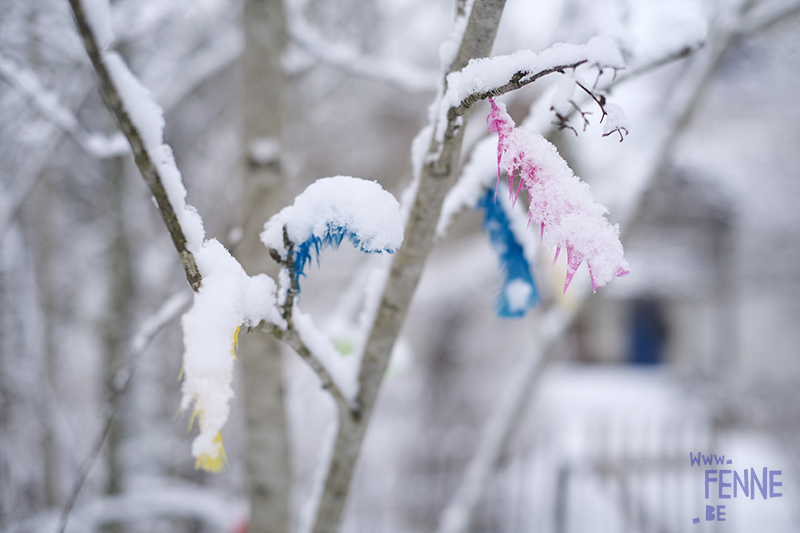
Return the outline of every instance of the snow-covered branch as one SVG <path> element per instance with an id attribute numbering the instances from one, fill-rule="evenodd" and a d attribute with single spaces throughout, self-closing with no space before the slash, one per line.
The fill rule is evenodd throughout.
<path id="1" fill-rule="evenodd" d="M 136 162 L 154 197 L 183 265 L 189 285 L 196 291 L 200 288 L 202 278 L 193 253 L 189 248 L 184 228 L 179 218 L 194 218 L 194 225 L 199 224 L 202 233 L 202 223 L 195 212 L 189 212 L 183 205 L 180 214 L 173 204 L 176 196 L 183 200 L 185 192 L 179 178 L 173 180 L 173 195 L 169 194 L 162 175 L 165 170 L 177 172 L 171 153 L 164 152 L 161 140 L 160 124 L 135 124 L 129 106 L 139 104 L 132 95 L 147 92 L 136 81 L 116 54 L 104 51 L 103 46 L 111 42 L 110 20 L 102 21 L 101 8 L 87 14 L 82 0 L 69 0 L 78 30 L 97 76 L 99 89 L 106 105 L 131 146 Z M 129 98 L 125 101 L 118 86 L 121 79 L 126 83 Z M 153 110 L 141 104 L 138 109 L 140 117 L 153 114 Z M 107 36 L 101 46 L 94 32 Z M 202 243 L 202 236 L 193 235 L 196 247 Z M 116 76 L 112 76 L 109 64 L 113 66 Z M 159 156 L 150 152 L 161 148 Z M 145 134 L 151 137 L 146 144 Z M 102 28 L 101 24 L 107 24 L 109 28 Z M 159 117 L 159 109 L 154 114 Z M 94 18 L 90 24 L 89 17 Z M 151 120 L 149 116 L 144 120 Z"/>
<path id="2" fill-rule="evenodd" d="M 113 157 L 127 153 L 129 149 L 128 144 L 120 133 L 110 136 L 86 131 L 72 112 L 61 103 L 57 94 L 43 87 L 35 73 L 18 65 L 10 59 L 0 54 L 0 78 L 23 94 L 44 118 L 67 133 L 71 135 L 88 154 L 97 158 L 106 158 Z"/>
<path id="3" fill-rule="evenodd" d="M 170 147 L 163 142 L 163 112 L 146 89 L 129 70 L 119 55 L 105 49 L 113 40 L 108 3 L 104 0 L 89 3 L 84 0 L 70 0 L 78 29 L 97 75 L 99 88 L 107 106 L 130 143 L 137 164 L 151 190 L 183 264 L 187 279 L 195 292 L 193 306 L 183 317 L 184 343 L 184 379 L 182 387 L 181 411 L 192 409 L 192 420 L 198 419 L 201 433 L 193 440 L 192 455 L 197 458 L 196 467 L 212 471 L 220 471 L 226 463 L 221 431 L 228 419 L 233 391 L 231 384 L 239 329 L 266 321 L 281 327 L 286 325 L 276 306 L 274 279 L 264 275 L 248 276 L 239 262 L 215 239 L 206 240 L 202 219 L 197 211 L 185 201 L 187 193 Z"/>
<path id="4" fill-rule="evenodd" d="M 292 41 L 319 62 L 356 76 L 381 82 L 409 92 L 435 92 L 437 73 L 423 69 L 412 64 L 390 59 L 365 55 L 347 44 L 330 42 L 304 16 L 301 8 L 287 9 L 287 28 Z"/>
<path id="5" fill-rule="evenodd" d="M 487 135 L 472 145 L 469 155 L 465 158 L 468 163 L 463 167 L 460 177 L 446 197 L 437 227 L 437 237 L 442 238 L 447 234 L 449 226 L 460 213 L 468 209 L 474 209 L 485 191 L 495 185 L 496 159 L 496 142 L 487 131 Z M 660 56 L 631 69 L 622 71 L 609 83 L 601 86 L 603 91 L 609 93 L 619 85 L 672 63 L 686 58 L 700 50 L 705 44 L 705 40 L 698 38 Z M 547 137 L 554 128 L 559 127 L 559 121 L 543 122 L 539 128 L 531 128 L 532 113 L 523 121 L 522 126 L 537 130 L 543 136 Z M 580 100 L 563 118 L 563 122 L 568 122 L 571 117 L 585 102 Z M 546 93 L 543 99 L 550 95 Z M 591 97 L 586 96 L 585 101 Z"/>
<path id="6" fill-rule="evenodd" d="M 448 116 L 461 116 L 478 101 L 498 96 L 523 87 L 549 74 L 557 72 L 563 74 L 585 64 L 597 68 L 600 74 L 607 68 L 616 71 L 625 68 L 621 55 L 611 39 L 603 37 L 595 37 L 585 45 L 557 44 L 538 54 L 528 50 L 519 51 L 510 55 L 473 60 L 462 70 L 448 75 L 445 99 L 450 105 Z"/>

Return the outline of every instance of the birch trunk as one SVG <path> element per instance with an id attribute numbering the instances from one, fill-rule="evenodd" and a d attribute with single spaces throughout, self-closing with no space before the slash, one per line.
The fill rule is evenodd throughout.
<path id="1" fill-rule="evenodd" d="M 279 148 L 282 129 L 282 111 L 285 81 L 280 59 L 286 43 L 285 19 L 281 0 L 245 0 L 243 22 L 245 33 L 245 48 L 242 60 L 243 160 L 243 235 L 241 244 L 236 250 L 237 258 L 249 274 L 264 272 L 277 276 L 277 267 L 258 238 L 263 222 L 286 204 L 286 185 L 281 171 L 279 153 L 267 158 L 262 150 L 270 145 Z M 290 529 L 290 502 L 291 480 L 284 398 L 281 347 L 278 340 L 262 331 L 241 336 L 239 356 L 242 364 L 242 377 L 247 429 L 246 462 L 249 478 L 248 489 L 251 511 L 249 529 L 250 533 L 287 533 Z"/>

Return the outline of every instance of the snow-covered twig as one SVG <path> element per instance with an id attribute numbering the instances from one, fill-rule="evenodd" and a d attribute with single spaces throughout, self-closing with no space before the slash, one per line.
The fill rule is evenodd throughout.
<path id="1" fill-rule="evenodd" d="M 387 84 L 409 92 L 432 92 L 436 90 L 436 73 L 411 64 L 390 59 L 364 55 L 353 47 L 339 43 L 331 43 L 315 28 L 307 20 L 300 9 L 288 9 L 287 18 L 287 27 L 292 41 L 318 61 L 353 75 Z"/>
<path id="2" fill-rule="evenodd" d="M 462 100 L 455 106 L 451 108 L 448 114 L 454 116 L 461 116 L 478 101 L 485 100 L 489 98 L 496 97 L 521 88 L 532 83 L 545 76 L 557 72 L 562 74 L 569 70 L 575 69 L 588 62 L 585 58 L 581 60 L 566 64 L 561 64 L 538 70 L 523 70 L 515 71 L 505 83 L 482 91 L 473 93 Z"/>
<path id="3" fill-rule="evenodd" d="M 181 260 L 190 286 L 196 291 L 200 288 L 202 279 L 194 256 L 187 246 L 187 238 L 179 220 L 179 216 L 168 194 L 158 166 L 145 143 L 141 133 L 134 123 L 106 63 L 107 59 L 96 37 L 81 0 L 69 0 L 78 29 L 98 79 L 98 87 L 109 110 L 130 144 L 138 167 L 149 186 Z"/>
<path id="4" fill-rule="evenodd" d="M 554 102 L 554 108 L 561 121 L 556 123 L 562 127 L 568 127 L 563 117 L 573 108 L 577 107 L 571 98 L 577 79 L 573 73 L 579 66 L 586 65 L 597 69 L 599 78 L 607 68 L 616 72 L 624 68 L 623 59 L 615 43 L 608 37 L 594 37 L 586 45 L 557 44 L 538 54 L 528 50 L 522 50 L 513 54 L 471 61 L 461 69 L 447 75 L 447 88 L 443 100 L 448 105 L 440 107 L 436 136 L 440 142 L 445 132 L 444 124 L 448 121 L 454 121 L 465 114 L 478 101 L 492 98 L 523 87 L 549 74 L 556 73 L 571 74 L 562 81 L 557 92 L 558 103 Z M 604 98 L 592 89 L 591 93 L 605 113 Z"/>
<path id="5" fill-rule="evenodd" d="M 446 198 L 437 228 L 437 238 L 443 238 L 447 233 L 449 227 L 459 214 L 468 209 L 474 208 L 477 200 L 486 189 L 494 185 L 495 181 L 496 163 L 495 158 L 496 142 L 488 132 L 485 136 L 471 146 L 470 152 L 464 159 L 469 162 L 463 167 L 460 177 Z M 696 41 L 669 52 L 651 61 L 630 70 L 620 72 L 613 81 L 602 89 L 609 93 L 618 86 L 635 78 L 690 56 L 704 46 L 705 41 Z M 548 122 L 537 128 L 540 134 L 546 137 L 558 126 L 558 122 Z M 522 122 L 522 127 L 530 127 L 530 116 Z M 569 121 L 571 114 L 577 111 L 574 107 L 563 121 Z M 578 102 L 576 107 L 580 108 L 583 103 Z"/>
<path id="6" fill-rule="evenodd" d="M 357 413 L 358 409 L 357 405 L 353 405 L 344 395 L 341 389 L 336 383 L 328 370 L 307 346 L 294 326 L 290 319 L 286 321 L 290 325 L 284 330 L 269 324 L 267 326 L 272 334 L 292 348 L 309 366 L 317 375 L 320 380 L 322 388 L 329 392 L 335 401 L 339 410 L 344 412 Z"/>
<path id="7" fill-rule="evenodd" d="M 190 294 L 185 292 L 179 292 L 168 298 L 157 311 L 143 322 L 138 330 L 131 338 L 129 346 L 126 365 L 117 372 L 113 384 L 113 392 L 106 402 L 107 410 L 101 431 L 96 438 L 93 446 L 80 468 L 59 518 L 58 533 L 64 533 L 70 514 L 82 489 L 83 485 L 101 450 L 110 430 L 117 411 L 118 400 L 128 389 L 133 379 L 138 361 L 155 336 L 166 326 L 184 312 L 191 301 Z"/>
<path id="8" fill-rule="evenodd" d="M 72 112 L 61 103 L 57 94 L 44 88 L 35 73 L 18 65 L 14 62 L 0 54 L 0 80 L 4 81 L 22 93 L 45 119 L 72 136 L 89 155 L 101 159 L 118 156 L 127 153 L 129 149 L 128 145 L 123 136 L 118 133 L 111 136 L 93 132 L 86 131 Z"/>

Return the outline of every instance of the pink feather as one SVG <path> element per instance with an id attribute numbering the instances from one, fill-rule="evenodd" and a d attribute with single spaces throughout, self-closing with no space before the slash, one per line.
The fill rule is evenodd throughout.
<path id="1" fill-rule="evenodd" d="M 564 291 L 566 291 L 581 263 L 586 260 L 594 291 L 614 278 L 628 274 L 628 266 L 619 237 L 618 225 L 612 226 L 605 217 L 606 208 L 593 201 L 589 186 L 576 177 L 552 144 L 532 130 L 517 128 L 502 104 L 490 99 L 491 111 L 487 119 L 490 132 L 498 134 L 498 188 L 502 170 L 506 172 L 510 197 L 515 203 L 523 187 L 530 197 L 529 222 L 540 224 L 543 245 L 548 249 L 565 247 L 567 252 L 567 272 Z M 514 179 L 520 179 L 515 188 Z"/>

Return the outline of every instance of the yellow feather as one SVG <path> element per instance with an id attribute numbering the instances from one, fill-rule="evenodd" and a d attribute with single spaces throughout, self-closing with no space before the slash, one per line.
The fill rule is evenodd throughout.
<path id="1" fill-rule="evenodd" d="M 238 335 L 241 327 L 237 327 L 234 333 L 233 339 L 233 343 L 231 351 L 232 355 L 238 363 L 238 359 L 236 355 L 236 350 L 238 350 Z"/>
<path id="2" fill-rule="evenodd" d="M 228 462 L 222 441 L 222 436 L 220 431 L 213 442 L 218 445 L 215 458 L 207 454 L 202 454 L 197 458 L 195 466 L 196 469 L 200 469 L 214 473 L 218 473 L 228 466 Z"/>

